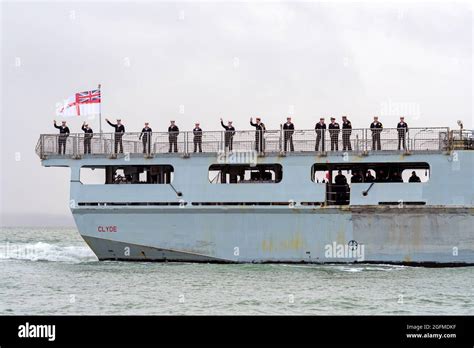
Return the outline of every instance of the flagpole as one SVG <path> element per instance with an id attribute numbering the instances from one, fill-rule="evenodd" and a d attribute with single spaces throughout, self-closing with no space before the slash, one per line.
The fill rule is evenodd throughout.
<path id="1" fill-rule="evenodd" d="M 100 92 L 101 88 L 101 84 L 99 84 L 98 87 L 99 92 L 100 96 L 99 111 L 99 129 L 101 135 L 102 133 L 102 125 L 101 114 L 101 110 L 102 96 Z"/>
<path id="2" fill-rule="evenodd" d="M 98 88 L 100 97 L 99 110 L 99 136 L 101 147 L 102 154 L 103 153 L 105 153 L 105 143 L 102 138 L 103 137 L 102 132 L 102 128 L 101 109 L 102 100 L 101 89 L 101 84 L 98 84 Z"/>

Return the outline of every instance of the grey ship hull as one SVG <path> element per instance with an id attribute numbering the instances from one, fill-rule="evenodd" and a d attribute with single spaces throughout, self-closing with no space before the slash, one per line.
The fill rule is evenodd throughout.
<path id="1" fill-rule="evenodd" d="M 214 212 L 197 208 L 185 213 L 179 208 L 170 208 L 165 211 L 119 208 L 108 211 L 91 210 L 73 214 L 84 239 L 100 260 L 215 262 L 294 263 L 343 263 L 362 262 L 419 265 L 461 265 L 474 264 L 474 243 L 472 232 L 474 221 L 472 208 L 425 207 L 404 209 L 377 206 L 352 208 L 297 208 L 276 210 L 263 208 L 251 209 L 218 209 Z M 328 245 L 333 246 L 335 241 L 337 246 L 351 244 L 352 254 L 327 255 Z M 118 233 L 93 232 L 97 226 L 112 221 L 121 228 Z"/>

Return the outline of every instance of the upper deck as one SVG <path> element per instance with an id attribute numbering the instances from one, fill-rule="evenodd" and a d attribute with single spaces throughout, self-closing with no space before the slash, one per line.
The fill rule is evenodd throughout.
<path id="1" fill-rule="evenodd" d="M 59 136 L 46 134 L 40 136 L 36 149 L 45 166 L 71 167 L 71 198 L 80 207 L 117 206 L 134 207 L 174 207 L 182 200 L 191 207 L 209 207 L 234 204 L 244 206 L 270 205 L 277 208 L 294 201 L 301 206 L 312 206 L 340 204 L 336 196 L 340 187 L 335 178 L 340 169 L 347 177 L 348 183 L 343 185 L 345 195 L 342 203 L 353 206 L 384 205 L 401 201 L 413 204 L 432 206 L 473 206 L 474 192 L 472 178 L 474 167 L 472 131 L 451 131 L 447 128 L 412 128 L 406 135 L 406 149 L 398 150 L 398 129 L 384 129 L 380 134 L 381 150 L 372 149 L 372 134 L 370 129 L 353 129 L 350 136 L 352 151 L 342 151 L 342 131 L 338 137 L 339 151 L 331 151 L 331 137 L 327 129 L 324 136 L 325 150 L 315 151 L 316 135 L 315 130 L 298 130 L 293 134 L 294 152 L 285 152 L 285 133 L 281 130 L 266 131 L 264 138 L 264 151 L 258 154 L 255 150 L 255 131 L 237 131 L 234 136 L 232 154 L 226 148 L 226 132 L 202 132 L 202 153 L 194 153 L 194 136 L 192 132 L 180 132 L 177 139 L 177 152 L 169 153 L 169 133 L 159 132 L 152 133 L 149 153 L 143 153 L 143 142 L 139 139 L 140 133 L 125 133 L 122 138 L 124 154 L 114 154 L 114 133 L 95 134 L 91 141 L 91 154 L 84 154 L 84 134 L 72 134 L 67 138 L 65 154 L 58 154 Z M 348 174 L 372 172 L 376 180 L 353 182 Z M 409 183 L 407 175 L 416 170 L 423 178 L 421 183 Z M 99 177 L 100 183 L 88 183 L 85 176 L 91 168 Z M 392 177 L 395 172 L 404 176 L 403 180 Z"/>
<path id="2" fill-rule="evenodd" d="M 403 146 L 403 141 L 399 142 L 399 130 L 395 128 L 385 128 L 380 133 L 381 149 L 374 148 L 372 129 L 352 129 L 349 138 L 352 153 L 361 155 L 368 154 L 386 154 L 392 152 L 415 153 L 442 152 L 460 149 L 473 149 L 473 130 L 451 130 L 447 127 L 433 127 L 431 128 L 410 128 L 405 136 L 406 150 Z M 85 133 L 72 133 L 66 139 L 65 154 L 59 154 L 59 134 L 41 134 L 36 147 L 36 152 L 41 159 L 54 158 L 63 158 L 80 159 L 86 157 L 96 157 L 115 158 L 115 133 L 94 134 L 90 144 L 91 149 L 90 154 L 85 154 L 84 147 Z M 294 147 L 294 152 L 290 152 L 290 145 L 285 146 L 285 130 L 266 130 L 263 136 L 263 147 L 259 154 L 261 156 L 266 154 L 283 155 L 299 154 L 322 155 L 344 152 L 348 150 L 343 148 L 343 129 L 337 135 L 338 150 L 331 148 L 331 137 L 330 130 L 325 130 L 321 135 L 321 143 L 316 151 L 316 133 L 314 129 L 308 130 L 295 130 L 292 136 Z M 194 150 L 194 142 L 195 136 L 192 131 L 182 131 L 176 136 L 177 150 L 170 153 L 170 141 L 168 132 L 152 132 L 150 146 L 145 148 L 140 138 L 141 132 L 124 133 L 121 137 L 124 155 L 142 155 L 147 158 L 159 155 L 177 156 L 184 157 L 195 155 Z M 226 147 L 226 131 L 203 131 L 201 137 L 202 153 L 216 154 L 228 151 Z M 232 140 L 232 150 L 235 152 L 256 150 L 256 130 L 233 131 Z"/>

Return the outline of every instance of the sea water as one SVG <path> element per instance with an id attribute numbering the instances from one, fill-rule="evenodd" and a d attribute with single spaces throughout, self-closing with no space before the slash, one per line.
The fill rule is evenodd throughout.
<path id="1" fill-rule="evenodd" d="M 390 315 L 436 315 L 474 315 L 474 267 L 444 268 L 431 268 L 378 265 L 324 265 L 167 263 L 99 261 L 73 228 L 18 228 L 0 228 L 0 315 L 56 315 L 72 314 L 107 315 L 200 315 L 204 314 L 243 315 Z"/>

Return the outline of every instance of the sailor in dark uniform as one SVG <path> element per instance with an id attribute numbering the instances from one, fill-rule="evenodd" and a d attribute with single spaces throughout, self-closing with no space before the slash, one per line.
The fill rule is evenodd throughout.
<path id="1" fill-rule="evenodd" d="M 375 181 L 375 178 L 369 170 L 368 170 L 365 175 L 364 182 L 370 182 L 370 183 Z"/>
<path id="2" fill-rule="evenodd" d="M 193 129 L 193 133 L 194 137 L 193 138 L 194 148 L 194 152 L 197 152 L 197 148 L 199 148 L 199 152 L 202 152 L 202 130 L 199 123 L 195 123 L 195 128 Z"/>
<path id="3" fill-rule="evenodd" d="M 170 123 L 171 123 L 168 129 L 169 139 L 169 152 L 171 153 L 173 148 L 174 148 L 174 152 L 178 152 L 177 142 L 179 133 L 179 128 L 175 125 L 175 121 L 171 119 Z"/>
<path id="4" fill-rule="evenodd" d="M 408 132 L 408 127 L 407 123 L 404 122 L 404 117 L 400 117 L 400 121 L 397 125 L 398 137 L 398 150 L 401 150 L 401 144 L 403 144 L 403 149 L 407 150 L 406 149 L 406 135 Z"/>
<path id="5" fill-rule="evenodd" d="M 338 136 L 340 131 L 340 127 L 338 123 L 336 122 L 334 117 L 331 117 L 331 122 L 328 127 L 331 141 L 331 151 L 338 151 Z"/>
<path id="6" fill-rule="evenodd" d="M 343 185 L 347 184 L 347 178 L 343 175 L 341 170 L 338 170 L 338 174 L 335 177 L 335 185 Z"/>
<path id="7" fill-rule="evenodd" d="M 93 131 L 86 122 L 84 122 L 81 128 L 84 132 L 84 154 L 90 154 L 91 152 L 91 142 L 93 135 Z"/>
<path id="8" fill-rule="evenodd" d="M 387 182 L 387 174 L 381 169 L 376 173 L 376 177 L 375 182 Z"/>
<path id="9" fill-rule="evenodd" d="M 412 171 L 412 175 L 410 177 L 408 182 L 411 183 L 417 183 L 421 182 L 421 179 L 417 176 L 415 171 Z"/>
<path id="10" fill-rule="evenodd" d="M 283 125 L 284 139 L 284 150 L 286 153 L 287 149 L 287 145 L 289 142 L 290 146 L 290 151 L 293 152 L 294 150 L 293 138 L 294 130 L 295 129 L 290 117 L 287 117 L 287 122 Z"/>
<path id="11" fill-rule="evenodd" d="M 253 123 L 253 118 L 250 118 L 250 125 L 256 128 L 255 137 L 255 150 L 260 153 L 260 152 L 264 152 L 264 138 L 265 126 L 261 121 L 261 120 L 258 116 L 256 119 L 256 123 Z"/>
<path id="12" fill-rule="evenodd" d="M 374 121 L 371 123 L 370 128 L 372 132 L 372 150 L 381 150 L 381 143 L 380 136 L 383 129 L 383 127 L 382 123 L 378 121 L 378 117 L 374 115 Z"/>
<path id="13" fill-rule="evenodd" d="M 230 151 L 232 151 L 233 147 L 233 138 L 235 134 L 235 129 L 232 124 L 232 121 L 228 121 L 228 126 L 224 125 L 223 120 L 222 118 L 220 119 L 222 127 L 225 129 L 225 136 L 224 134 L 225 142 L 225 148 L 229 150 Z"/>
<path id="14" fill-rule="evenodd" d="M 122 141 L 123 135 L 125 132 L 125 128 L 121 123 L 121 119 L 117 119 L 117 123 L 115 124 L 111 123 L 107 118 L 106 121 L 111 127 L 115 128 L 114 143 L 114 152 L 116 155 L 119 146 L 120 148 L 120 153 L 123 153 L 123 145 Z"/>
<path id="15" fill-rule="evenodd" d="M 361 172 L 358 170 L 354 170 L 356 171 L 353 171 L 351 179 L 351 183 L 361 183 L 363 182 L 363 178 Z"/>
<path id="16" fill-rule="evenodd" d="M 66 121 L 62 121 L 61 127 L 57 125 L 55 119 L 54 121 L 54 128 L 59 129 L 58 144 L 58 154 L 65 154 L 66 150 L 66 144 L 68 135 L 69 137 L 70 132 L 69 128 L 66 125 Z"/>
<path id="17" fill-rule="evenodd" d="M 403 179 L 399 173 L 395 171 L 395 173 L 394 171 L 389 179 L 390 182 L 402 182 L 403 184 Z"/>
<path id="18" fill-rule="evenodd" d="M 316 139 L 315 151 L 319 151 L 319 145 L 321 142 L 321 151 L 325 151 L 325 138 L 326 124 L 324 123 L 324 119 L 325 118 L 321 117 L 319 122 L 315 125 Z"/>
<path id="19" fill-rule="evenodd" d="M 139 137 L 139 141 L 141 138 L 143 145 L 143 153 L 150 154 L 151 152 L 152 130 L 149 126 L 149 122 L 145 122 L 145 125 Z"/>
<path id="20" fill-rule="evenodd" d="M 339 170 L 337 175 L 335 177 L 335 184 L 334 191 L 336 194 L 336 204 L 343 204 L 343 203 L 346 199 L 346 194 L 348 187 L 347 182 L 347 178 L 343 175 L 341 170 Z"/>
<path id="21" fill-rule="evenodd" d="M 342 127 L 342 131 L 343 147 L 343 151 L 352 151 L 352 149 L 350 139 L 352 128 L 351 122 L 348 120 L 346 116 L 342 116 L 342 122 L 343 120 Z"/>

